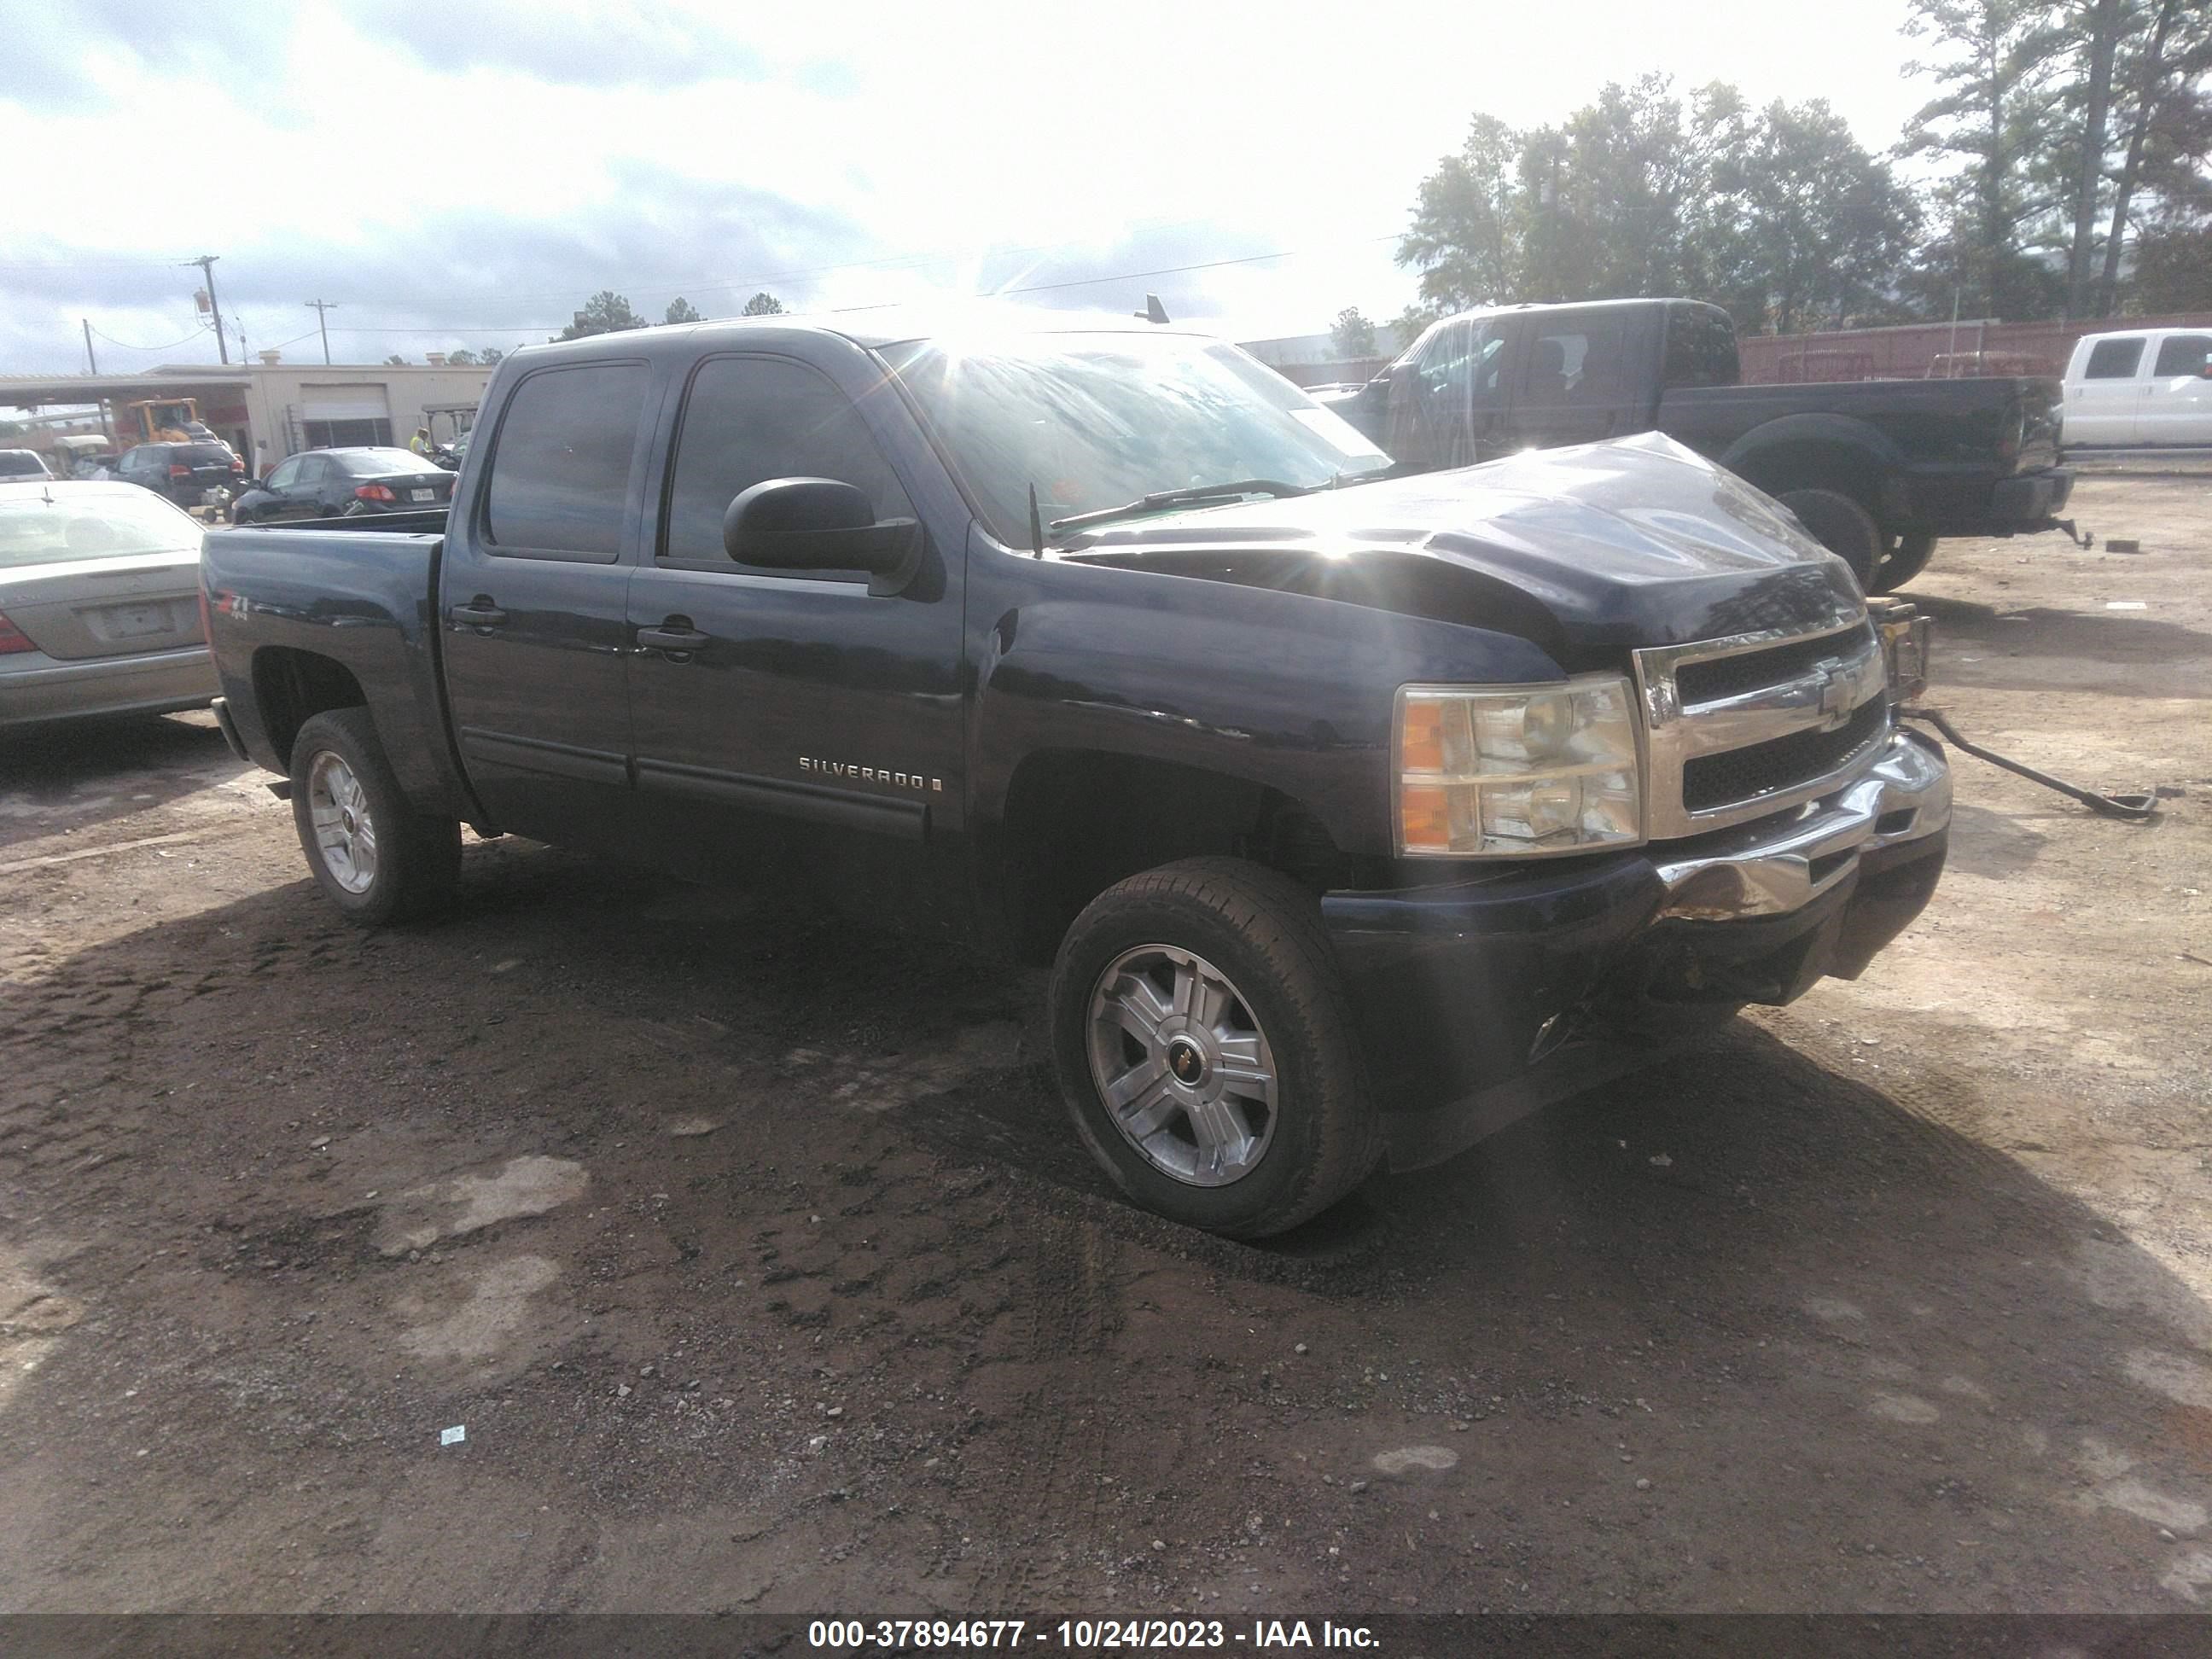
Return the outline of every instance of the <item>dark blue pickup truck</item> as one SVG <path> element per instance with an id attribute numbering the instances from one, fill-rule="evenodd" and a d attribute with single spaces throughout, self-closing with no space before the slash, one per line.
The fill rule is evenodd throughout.
<path id="1" fill-rule="evenodd" d="M 813 326 L 782 319 L 647 330 L 520 351 L 498 368 L 448 513 L 211 533 L 202 567 L 226 733 L 241 754 L 285 776 L 307 860 L 330 901 L 364 924 L 432 908 L 458 879 L 460 824 L 591 848 L 706 882 L 805 881 L 856 912 L 949 927 L 1053 967 L 1049 1013 L 1056 1065 L 1078 1133 L 1134 1200 L 1194 1225 L 1253 1237 L 1315 1215 L 1374 1170 L 1423 1164 L 1753 1002 L 1787 1003 L 1825 975 L 1855 975 L 1926 903 L 1942 866 L 1951 800 L 1942 750 L 1895 723 L 1925 659 L 1925 624 L 1901 606 L 1869 607 L 1847 569 L 1754 489 L 1656 434 L 1407 478 L 1346 424 L 1233 348 L 1177 329 L 1042 314 L 924 329 Z"/>
<path id="2" fill-rule="evenodd" d="M 1437 321 L 1374 381 L 1319 398 L 1379 443 L 1405 471 L 1463 465 L 1513 453 L 1657 431 L 1713 459 L 1781 501 L 1874 592 L 1892 592 L 1926 568 L 1940 537 L 2008 537 L 2059 527 L 2073 477 L 2061 463 L 2062 387 L 2055 379 L 2030 377 L 1742 386 L 1734 324 L 1720 307 L 1679 298 L 1491 307 Z"/>

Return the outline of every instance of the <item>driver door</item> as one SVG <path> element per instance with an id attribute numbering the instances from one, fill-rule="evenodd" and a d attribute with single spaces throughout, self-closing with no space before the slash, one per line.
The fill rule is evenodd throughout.
<path id="1" fill-rule="evenodd" d="M 1504 337 L 1480 317 L 1452 319 L 1431 334 L 1407 362 L 1392 372 L 1387 451 L 1400 464 L 1420 470 L 1462 466 L 1492 459 L 1503 450 L 1498 440 Z"/>
<path id="2" fill-rule="evenodd" d="M 797 865 L 830 884 L 826 896 L 855 908 L 922 910 L 954 897 L 951 864 L 940 855 L 960 825 L 963 790 L 960 678 L 963 535 L 927 545 L 920 575 L 897 595 L 872 596 L 865 573 L 797 572 L 736 564 L 723 549 L 723 514 L 737 494 L 769 478 L 821 477 L 853 485 L 868 496 L 877 520 L 915 516 L 912 492 L 888 459 L 874 422 L 912 420 L 888 390 L 873 400 L 873 422 L 823 370 L 787 356 L 733 354 L 707 358 L 693 370 L 680 406 L 659 544 L 629 588 L 629 689 L 641 815 L 660 865 L 706 881 Z"/>

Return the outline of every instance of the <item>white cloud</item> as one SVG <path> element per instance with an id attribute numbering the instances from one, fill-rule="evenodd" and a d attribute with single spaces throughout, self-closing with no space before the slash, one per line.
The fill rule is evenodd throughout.
<path id="1" fill-rule="evenodd" d="M 530 338 L 602 286 L 617 287 L 650 316 L 680 292 L 711 313 L 734 311 L 756 282 L 811 308 L 912 299 L 933 288 L 1045 283 L 1297 249 L 1298 257 L 1038 296 L 1124 309 L 1156 288 L 1179 315 L 1209 318 L 1241 336 L 1318 330 L 1345 303 L 1387 317 L 1413 292 L 1390 252 L 1419 179 L 1480 106 L 1517 124 L 1557 119 L 1611 81 L 1657 69 L 1687 85 L 1730 78 L 1754 99 L 1830 97 L 1871 148 L 1886 145 L 1925 91 L 1900 79 L 1902 0 L 1811 9 L 1726 0 L 1685 9 L 1613 0 L 1549 9 L 1437 8 L 1400 1 L 1333 10 L 1131 1 L 1080 10 L 996 0 L 951 8 L 823 0 L 793 7 L 643 6 L 623 15 L 558 0 L 317 0 L 230 4 L 173 27 L 125 0 L 17 0 L 9 67 L 0 67 L 0 147 L 53 163 L 11 172 L 9 222 L 0 239 L 0 368 L 62 368 L 81 357 L 78 318 L 134 344 L 174 341 L 191 327 L 195 276 L 161 262 L 217 252 L 217 283 L 259 345 L 307 328 L 305 298 L 331 297 L 351 356 Z"/>

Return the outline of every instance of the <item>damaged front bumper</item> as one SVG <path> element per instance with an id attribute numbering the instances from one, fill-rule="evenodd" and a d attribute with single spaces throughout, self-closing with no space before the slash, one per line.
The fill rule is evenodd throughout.
<path id="1" fill-rule="evenodd" d="M 1950 775 L 1939 744 L 1915 732 L 1893 731 L 1867 769 L 1830 794 L 1784 812 L 1696 838 L 1573 863 L 1503 871 L 1425 887 L 1326 894 L 1322 907 L 1352 1003 L 1377 1100 L 1391 1168 L 1413 1168 L 1449 1156 L 1528 1111 L 1630 1068 L 1747 1002 L 1788 1003 L 1824 975 L 1853 978 L 1924 908 L 1943 867 L 1951 809 Z"/>

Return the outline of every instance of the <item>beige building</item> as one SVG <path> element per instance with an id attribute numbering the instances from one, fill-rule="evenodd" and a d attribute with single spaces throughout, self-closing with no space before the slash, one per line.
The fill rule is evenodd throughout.
<path id="1" fill-rule="evenodd" d="M 133 441 L 129 405 L 140 400 L 191 398 L 197 403 L 200 420 L 234 448 L 258 477 L 287 457 L 307 448 L 406 443 L 418 426 L 428 425 L 437 441 L 448 443 L 471 424 L 491 371 L 488 367 L 434 363 L 405 366 L 297 364 L 265 361 L 246 366 L 179 365 L 136 374 L 73 376 L 0 376 L 0 410 L 28 411 L 96 406 L 120 449 Z"/>

